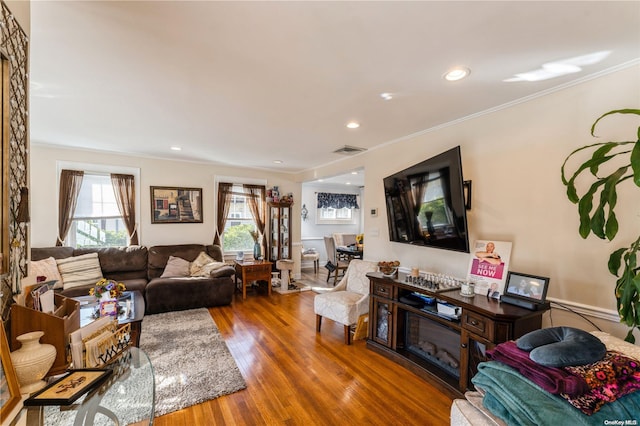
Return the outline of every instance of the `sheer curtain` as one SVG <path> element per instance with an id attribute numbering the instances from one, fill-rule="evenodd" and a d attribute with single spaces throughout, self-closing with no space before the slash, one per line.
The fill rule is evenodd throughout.
<path id="1" fill-rule="evenodd" d="M 266 190 L 265 186 L 244 184 L 243 187 L 244 192 L 247 196 L 249 208 L 261 236 L 260 243 L 262 253 L 264 253 L 264 243 L 265 236 L 264 236 L 266 212 Z"/>
<path id="2" fill-rule="evenodd" d="M 131 245 L 138 245 L 139 241 L 136 224 L 135 209 L 135 183 L 133 175 L 117 174 L 111 174 L 111 180 L 117 204 L 123 220 L 129 235 Z"/>
<path id="3" fill-rule="evenodd" d="M 67 235 L 72 222 L 74 213 L 77 205 L 77 201 L 84 175 L 84 171 L 68 170 L 62 170 L 60 178 L 59 213 L 58 214 L 58 234 L 56 246 L 62 246 Z"/>
<path id="4" fill-rule="evenodd" d="M 221 245 L 221 240 L 220 235 L 224 230 L 229 209 L 232 197 L 232 190 L 233 184 L 220 182 L 218 185 L 217 208 L 217 215 L 215 235 L 213 245 Z"/>

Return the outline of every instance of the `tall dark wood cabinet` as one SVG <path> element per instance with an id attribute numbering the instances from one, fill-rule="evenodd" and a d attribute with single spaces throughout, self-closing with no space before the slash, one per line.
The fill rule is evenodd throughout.
<path id="1" fill-rule="evenodd" d="M 273 262 L 283 259 L 291 259 L 291 203 L 285 203 L 281 202 L 277 203 L 271 202 L 268 205 L 268 236 L 268 259 Z"/>
<path id="2" fill-rule="evenodd" d="M 378 272 L 366 274 L 370 281 L 370 300 L 368 348 L 380 353 L 426 379 L 444 387 L 452 397 L 459 397 L 468 389 L 473 388 L 471 379 L 477 371 L 477 365 L 487 359 L 486 351 L 500 343 L 517 338 L 541 327 L 542 317 L 546 309 L 534 311 L 511 305 L 480 295 L 472 297 L 461 296 L 459 289 L 437 292 L 430 291 L 426 287 L 405 282 L 405 274 L 399 273 L 397 279 L 387 278 Z M 459 308 L 459 315 L 449 317 L 438 314 L 436 304 L 420 306 L 424 298 L 434 298 Z M 416 302 L 416 296 L 423 296 L 422 300 Z"/>

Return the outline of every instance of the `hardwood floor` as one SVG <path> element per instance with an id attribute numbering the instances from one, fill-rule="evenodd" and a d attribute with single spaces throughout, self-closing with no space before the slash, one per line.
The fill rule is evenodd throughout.
<path id="1" fill-rule="evenodd" d="M 246 301 L 237 293 L 231 306 L 210 308 L 210 312 L 238 365 L 247 385 L 245 390 L 159 417 L 153 423 L 158 426 L 195 425 L 342 425 L 346 424 L 449 425 L 449 411 L 452 400 L 443 392 L 407 370 L 366 348 L 364 340 L 356 341 L 350 346 L 343 344 L 343 326 L 328 320 L 323 321 L 321 334 L 316 334 L 313 301 L 315 293 L 311 291 L 283 295 L 273 292 L 269 298 L 265 289 L 249 290 Z M 305 273 L 299 282 L 315 286 L 326 286 L 326 269 L 320 268 L 319 274 Z"/>

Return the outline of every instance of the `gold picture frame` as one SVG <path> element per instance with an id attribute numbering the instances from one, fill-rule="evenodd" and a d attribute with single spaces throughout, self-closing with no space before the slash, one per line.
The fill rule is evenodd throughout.
<path id="1" fill-rule="evenodd" d="M 9 418 L 10 413 L 14 411 L 17 413 L 22 407 L 22 399 L 16 373 L 12 364 L 7 338 L 4 327 L 4 323 L 2 323 L 0 341 L 1 362 L 0 369 L 0 418 L 5 419 Z"/>
<path id="2" fill-rule="evenodd" d="M 151 186 L 151 224 L 166 223 L 203 223 L 202 210 L 202 188 L 170 187 L 165 187 Z"/>

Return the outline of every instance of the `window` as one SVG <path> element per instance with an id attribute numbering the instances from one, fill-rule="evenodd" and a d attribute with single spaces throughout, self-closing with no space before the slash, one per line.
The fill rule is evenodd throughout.
<path id="1" fill-rule="evenodd" d="M 249 204 L 243 190 L 242 186 L 234 184 L 232 189 L 233 193 L 222 238 L 222 242 L 225 252 L 235 252 L 240 251 L 253 252 L 254 241 L 250 233 L 256 231 L 257 227 L 249 208 Z"/>
<path id="2" fill-rule="evenodd" d="M 95 247 L 124 246 L 128 245 L 128 234 L 117 205 L 110 175 L 85 172 L 77 202 L 72 224 L 65 243 L 73 247 Z"/>
<path id="3" fill-rule="evenodd" d="M 319 192 L 317 195 L 317 207 L 316 224 L 354 224 L 356 216 L 355 210 L 359 208 L 357 200 L 357 195 L 353 194 L 340 194 Z"/>
<path id="4" fill-rule="evenodd" d="M 353 210 L 349 208 L 342 208 L 338 209 L 330 207 L 326 207 L 328 208 L 323 208 L 319 209 L 319 216 L 321 220 L 342 220 L 351 221 L 353 217 Z"/>

